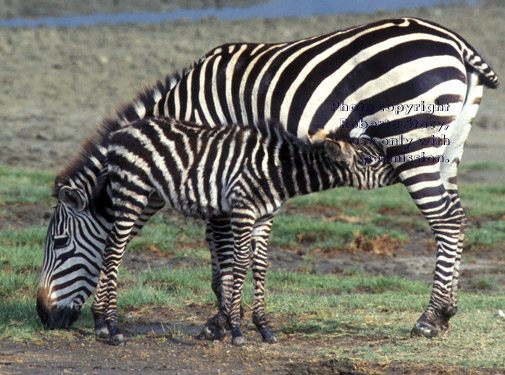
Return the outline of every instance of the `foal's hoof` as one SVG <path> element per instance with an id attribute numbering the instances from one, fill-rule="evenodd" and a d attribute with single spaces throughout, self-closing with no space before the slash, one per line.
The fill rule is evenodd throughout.
<path id="1" fill-rule="evenodd" d="M 117 334 L 110 338 L 109 344 L 115 346 L 119 346 L 124 345 L 125 341 L 124 342 L 124 338 L 122 334 Z"/>
<path id="2" fill-rule="evenodd" d="M 264 338 L 263 341 L 264 342 L 269 344 L 273 344 L 278 342 L 277 338 L 273 335 L 272 336 L 268 338 Z"/>
<path id="3" fill-rule="evenodd" d="M 232 344 L 236 346 L 240 346 L 244 345 L 245 341 L 245 338 L 242 336 L 232 337 Z"/>
<path id="4" fill-rule="evenodd" d="M 417 322 L 414 327 L 411 331 L 411 337 L 419 337 L 423 336 L 427 338 L 431 338 L 435 337 L 439 334 L 440 330 L 440 329 L 434 327 L 426 323 L 421 322 Z"/>
<path id="5" fill-rule="evenodd" d="M 245 339 L 240 329 L 241 328 L 237 328 L 232 330 L 232 344 L 236 346 L 241 346 L 245 343 Z"/>
<path id="6" fill-rule="evenodd" d="M 105 340 L 109 339 L 110 335 L 108 328 L 106 326 L 104 327 L 95 329 L 94 332 L 95 337 L 100 340 Z"/>
<path id="7" fill-rule="evenodd" d="M 277 339 L 270 329 L 267 325 L 265 325 L 259 329 L 263 339 L 263 342 L 271 344 L 276 343 L 277 343 Z"/>
<path id="8" fill-rule="evenodd" d="M 204 340 L 211 340 L 209 341 L 217 340 L 221 340 L 226 336 L 226 332 L 223 330 L 214 328 L 209 326 L 204 326 L 204 327 L 201 332 L 197 337 L 198 338 Z"/>

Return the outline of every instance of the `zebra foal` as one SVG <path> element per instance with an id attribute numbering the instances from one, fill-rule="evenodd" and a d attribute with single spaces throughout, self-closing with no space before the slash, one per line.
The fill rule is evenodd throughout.
<path id="1" fill-rule="evenodd" d="M 246 128 L 238 125 L 213 128 L 167 118 L 150 118 L 135 122 L 112 134 L 108 145 L 106 166 L 100 174 L 95 193 L 97 198 L 108 189 L 114 213 L 112 228 L 106 239 L 102 268 L 104 277 L 100 278 L 93 307 L 95 319 L 114 344 L 123 344 L 123 338 L 118 328 L 116 294 L 118 268 L 135 224 L 153 196 L 160 198 L 179 213 L 197 218 L 229 217 L 233 238 L 233 248 L 217 248 L 217 255 L 221 274 L 222 308 L 231 328 L 233 344 L 241 345 L 244 341 L 240 326 L 240 307 L 241 291 L 250 261 L 251 241 L 255 242 L 253 258 L 255 293 L 253 320 L 262 334 L 264 341 L 273 342 L 275 338 L 268 326 L 264 311 L 263 293 L 267 259 L 267 241 L 274 216 L 284 201 L 291 197 L 341 186 L 350 186 L 358 179 L 362 182 L 368 179 L 367 188 L 390 183 L 389 178 L 396 179 L 392 168 L 388 171 L 383 164 L 366 164 L 361 159 L 373 151 L 373 147 L 355 147 L 344 139 L 327 138 L 319 144 L 312 145 L 301 141 L 277 125 L 272 125 Z M 377 165 L 382 173 L 380 179 L 378 173 L 370 173 Z M 72 199 L 80 200 L 75 194 Z"/>

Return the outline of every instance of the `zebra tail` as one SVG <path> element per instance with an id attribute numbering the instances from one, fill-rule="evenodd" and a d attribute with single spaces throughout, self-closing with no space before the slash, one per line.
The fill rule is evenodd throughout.
<path id="1" fill-rule="evenodd" d="M 499 79 L 497 75 L 489 64 L 487 64 L 474 48 L 463 39 L 463 54 L 465 62 L 473 69 L 479 73 L 482 81 L 487 87 L 492 88 L 497 88 L 499 85 Z"/>

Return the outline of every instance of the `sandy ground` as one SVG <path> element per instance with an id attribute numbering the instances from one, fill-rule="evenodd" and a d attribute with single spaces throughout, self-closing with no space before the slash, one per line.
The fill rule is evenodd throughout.
<path id="1" fill-rule="evenodd" d="M 270 42 L 291 40 L 392 16 L 417 16 L 441 23 L 464 36 L 485 58 L 505 81 L 505 51 L 502 44 L 505 31 L 505 6 L 495 0 L 495 6 L 437 8 L 368 15 L 321 16 L 302 19 L 281 19 L 230 21 L 207 19 L 197 22 L 183 20 L 156 25 L 131 25 L 82 27 L 74 29 L 43 28 L 31 29 L 0 29 L 0 165 L 57 170 L 75 153 L 81 141 L 105 115 L 113 113 L 118 104 L 128 102 L 143 86 L 152 84 L 159 78 L 188 66 L 213 47 L 222 43 L 237 41 L 255 41 Z M 163 335 L 137 339 L 125 347 L 111 350 L 76 333 L 76 339 L 28 344 L 0 341 L 0 372 L 27 374 L 54 373 L 85 373 L 118 374 L 136 370 L 145 373 L 168 373 L 313 374 L 362 373 L 346 362 L 329 361 L 318 354 L 322 346 L 344 345 L 351 337 L 335 340 L 307 342 L 293 336 L 277 346 L 249 346 L 245 348 L 233 348 L 227 343 L 178 342 Z M 505 88 L 503 83 L 497 90 L 486 90 L 480 111 L 467 144 L 463 165 L 481 161 L 490 161 L 505 164 L 505 127 L 503 123 Z M 424 250 L 421 256 L 404 257 L 404 263 L 379 258 L 365 269 L 372 274 L 384 271 L 405 276 L 405 271 L 417 267 L 415 273 L 418 279 L 429 281 L 433 270 L 433 254 Z M 0 0 L 0 17 L 51 15 L 50 7 L 30 7 L 31 2 Z M 414 366 L 392 364 L 385 368 L 375 368 L 378 373 L 393 374 L 464 373 L 448 368 L 434 372 Z M 501 171 L 478 171 L 463 174 L 460 181 L 473 183 L 490 182 L 505 182 L 505 173 Z M 325 260 L 317 264 L 317 272 L 337 272 L 344 264 Z M 74 10 L 89 11 L 71 7 L 86 2 L 68 1 L 69 9 L 65 8 L 59 13 L 64 15 Z M 273 264 L 293 262 L 282 254 L 273 254 Z M 113 3 L 126 6 L 119 11 L 130 10 L 130 1 L 124 0 Z M 430 233 L 423 233 L 419 243 L 424 244 Z M 164 1 L 152 1 L 153 6 L 163 6 Z M 363 259 L 349 257 L 350 265 Z M 98 0 L 89 5 L 103 4 Z"/>

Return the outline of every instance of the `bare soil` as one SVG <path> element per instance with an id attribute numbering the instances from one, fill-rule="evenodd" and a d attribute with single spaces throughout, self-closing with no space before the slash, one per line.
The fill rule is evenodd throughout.
<path id="1" fill-rule="evenodd" d="M 45 28 L 29 29 L 0 29 L 0 164 L 25 168 L 57 170 L 62 167 L 75 152 L 81 141 L 105 115 L 113 113 L 118 104 L 127 102 L 136 92 L 160 78 L 190 65 L 212 47 L 222 43 L 236 41 L 260 41 L 267 42 L 291 40 L 392 16 L 418 16 L 438 22 L 460 33 L 480 52 L 499 74 L 505 72 L 505 53 L 503 47 L 505 7 L 497 1 L 481 7 L 447 7 L 375 14 L 328 16 L 294 19 L 227 21 L 205 19 L 197 23 L 183 20 L 157 25 L 131 25 L 82 27 L 74 29 Z M 345 345 L 354 339 L 352 329 L 348 335 L 322 338 L 307 337 L 299 333 L 280 335 L 281 342 L 275 345 L 263 345 L 251 326 L 246 332 L 248 344 L 240 348 L 232 347 L 229 341 L 207 342 L 192 338 L 212 312 L 195 306 L 188 308 L 194 318 L 186 322 L 171 321 L 170 314 L 161 311 L 147 312 L 141 321 L 133 321 L 123 326 L 129 343 L 122 347 L 111 347 L 90 338 L 86 333 L 74 329 L 72 337 L 40 342 L 0 341 L 0 374 L 122 374 L 140 371 L 145 374 L 455 374 L 504 373 L 434 365 L 428 368 L 415 363 L 390 363 L 382 365 L 356 360 L 334 360 L 325 355 L 331 347 Z M 429 230 L 411 231 L 410 246 L 385 251 L 380 245 L 337 254 L 315 253 L 310 272 L 343 273 L 358 265 L 371 274 L 391 274 L 431 283 L 434 264 L 433 244 Z M 480 111 L 467 144 L 462 165 L 485 160 L 505 164 L 503 112 L 505 89 L 503 84 L 496 90 L 486 90 Z M 474 262 L 465 264 L 461 281 L 463 289 L 472 287 L 474 278 L 486 273 L 503 280 L 504 258 L 491 249 Z M 15 207 L 14 218 L 1 220 L 0 227 L 25 226 L 49 219 L 52 210 L 36 205 L 24 205 Z M 298 270 L 304 253 L 273 248 L 271 255 L 272 268 Z M 170 265 L 171 260 L 152 254 L 129 254 L 124 266 L 136 269 Z M 505 183 L 505 172 L 483 170 L 464 173 L 460 181 L 468 183 Z M 9 17 L 26 16 L 20 5 L 25 2 L 8 1 Z M 380 345 L 382 337 L 368 337 L 369 344 Z M 182 337 L 173 332 L 178 330 L 187 334 Z M 273 328 L 283 323 L 272 321 Z M 130 4 L 119 0 L 115 4 Z M 119 11 L 129 10 L 127 5 Z"/>
<path id="2" fill-rule="evenodd" d="M 112 347 L 77 336 L 70 342 L 63 340 L 49 342 L 25 344 L 18 344 L 10 342 L 1 342 L 0 367 L 6 374 L 111 374 L 128 374 L 140 372 L 144 374 L 240 374 L 254 375 L 273 374 L 298 375 L 367 375 L 371 374 L 410 375 L 480 375 L 485 374 L 502 375 L 504 370 L 462 369 L 451 365 L 445 366 L 435 364 L 428 366 L 417 363 L 405 363 L 393 362 L 381 365 L 368 363 L 357 360 L 339 360 L 326 358 L 320 354 L 322 350 L 330 350 L 334 346 L 348 345 L 353 339 L 352 335 L 344 337 L 332 337 L 321 339 L 291 337 L 283 343 L 273 345 L 263 344 L 258 340 L 254 344 L 241 347 L 234 347 L 228 342 L 181 341 L 176 338 L 164 337 L 154 334 L 149 334 L 122 347 Z M 387 338 L 375 338 L 368 339 L 370 345 L 378 345 Z"/>

